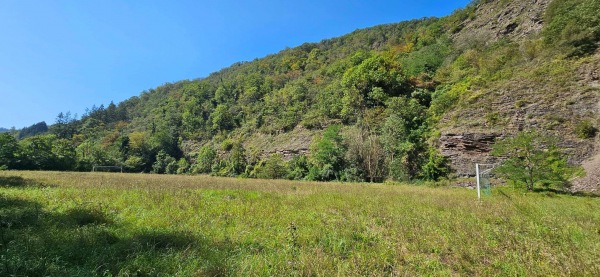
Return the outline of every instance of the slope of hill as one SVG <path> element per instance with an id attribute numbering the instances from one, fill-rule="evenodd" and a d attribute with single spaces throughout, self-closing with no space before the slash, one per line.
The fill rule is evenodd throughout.
<path id="1" fill-rule="evenodd" d="M 341 37 L 301 45 L 254 61 L 238 63 L 200 79 L 166 84 L 120 103 L 93 109 L 79 120 L 69 120 L 51 126 L 50 131 L 73 144 L 77 169 L 86 170 L 94 164 L 123 164 L 129 171 L 152 171 L 162 173 L 211 173 L 215 175 L 322 180 L 436 179 L 449 174 L 471 175 L 474 162 L 496 162 L 489 154 L 490 148 L 496 138 L 510 136 L 520 131 L 534 129 L 560 136 L 572 163 L 580 163 L 591 156 L 598 147 L 595 130 L 598 126 L 599 93 L 598 78 L 600 27 L 600 2 L 591 0 L 513 0 L 480 0 L 444 18 L 426 18 L 360 30 Z"/>
<path id="2" fill-rule="evenodd" d="M 498 137 L 510 136 L 516 132 L 534 128 L 543 130 L 561 137 L 561 146 L 568 151 L 572 163 L 579 163 L 589 157 L 598 148 L 593 139 L 577 133 L 577 127 L 587 123 L 598 126 L 599 99 L 598 90 L 598 68 L 600 57 L 597 50 L 598 28 L 590 32 L 594 38 L 592 45 L 582 56 L 573 45 L 585 43 L 569 41 L 566 30 L 556 31 L 549 28 L 559 16 L 551 14 L 575 7 L 580 13 L 584 6 L 599 5 L 576 0 L 580 4 L 558 1 L 536 1 L 531 4 L 524 1 L 495 1 L 496 5 L 483 5 L 480 10 L 485 11 L 479 20 L 466 20 L 463 29 L 455 37 L 459 44 L 472 35 L 476 41 L 484 46 L 465 51 L 457 60 L 464 58 L 470 70 L 475 71 L 468 94 L 462 96 L 460 103 L 446 114 L 439 127 L 442 134 L 440 142 L 442 152 L 453 158 L 455 166 L 460 174 L 473 174 L 472 163 L 496 163 L 494 158 L 489 156 L 489 142 Z M 599 21 L 597 17 L 583 21 L 583 25 L 591 25 Z M 554 43 L 554 49 L 544 43 Z M 493 22 L 484 26 L 481 22 Z M 469 145 L 476 145 L 467 150 Z"/>

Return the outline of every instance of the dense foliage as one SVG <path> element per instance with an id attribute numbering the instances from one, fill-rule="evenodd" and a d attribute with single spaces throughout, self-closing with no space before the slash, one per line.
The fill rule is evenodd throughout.
<path id="1" fill-rule="evenodd" d="M 18 137 L 19 139 L 23 139 L 41 134 L 42 134 L 48 131 L 48 127 L 46 123 L 47 122 L 40 122 L 27 127 L 26 127 L 22 129 L 18 132 Z"/>
<path id="2" fill-rule="evenodd" d="M 439 154 L 433 142 L 437 136 L 436 127 L 449 110 L 477 99 L 472 87 L 485 87 L 491 83 L 510 78 L 517 72 L 514 68 L 530 62 L 537 64 L 563 57 L 554 55 L 569 49 L 570 57 L 588 55 L 599 40 L 597 1 L 587 0 L 569 1 L 555 0 L 546 14 L 547 23 L 540 40 L 512 41 L 505 38 L 486 46 L 473 41 L 472 45 L 457 47 L 451 38 L 466 22 L 476 16 L 477 5 L 488 1 L 475 1 L 467 7 L 445 18 L 428 18 L 378 26 L 317 43 L 308 43 L 250 62 L 238 63 L 214 73 L 206 78 L 166 84 L 119 103 L 91 108 L 79 119 L 69 113 L 59 114 L 56 121 L 44 135 L 20 136 L 18 144 L 3 136 L 2 157 L 0 167 L 16 169 L 88 170 L 94 165 L 121 165 L 130 172 L 186 173 L 267 178 L 368 181 L 424 179 L 438 179 L 449 174 L 446 159 Z M 255 136 L 278 136 L 296 130 L 309 130 L 313 136 L 309 154 L 289 158 L 251 148 Z M 498 114 L 490 113 L 485 119 L 491 124 L 498 123 Z"/>

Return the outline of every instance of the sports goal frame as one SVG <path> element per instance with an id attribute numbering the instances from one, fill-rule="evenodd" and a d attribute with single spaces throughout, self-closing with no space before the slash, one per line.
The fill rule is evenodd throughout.
<path id="1" fill-rule="evenodd" d="M 477 163 L 475 164 L 476 174 L 476 183 L 477 195 L 478 199 L 481 199 L 481 191 L 482 185 L 486 187 L 488 190 L 492 187 L 491 186 L 490 178 L 493 170 L 496 166 L 496 164 L 481 164 Z"/>
<path id="2" fill-rule="evenodd" d="M 92 169 L 92 172 L 98 172 L 99 168 L 100 170 L 105 169 L 113 169 L 117 170 L 121 173 L 123 173 L 123 167 L 121 166 L 104 166 L 94 165 Z"/>

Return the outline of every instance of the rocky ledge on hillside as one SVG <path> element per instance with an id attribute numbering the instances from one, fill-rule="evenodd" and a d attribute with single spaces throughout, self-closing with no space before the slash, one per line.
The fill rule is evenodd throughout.
<path id="1" fill-rule="evenodd" d="M 450 165 L 458 177 L 466 177 L 475 175 L 475 164 L 492 164 L 498 162 L 497 158 L 491 156 L 490 153 L 495 140 L 503 137 L 503 134 L 495 133 L 443 133 L 439 139 L 440 153 L 450 160 Z"/>

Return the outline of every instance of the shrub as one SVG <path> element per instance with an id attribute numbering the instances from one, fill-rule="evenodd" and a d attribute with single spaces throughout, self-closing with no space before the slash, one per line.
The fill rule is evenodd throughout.
<path id="1" fill-rule="evenodd" d="M 300 180 L 304 179 L 307 175 L 309 171 L 309 163 L 307 157 L 304 155 L 300 155 L 293 157 L 287 164 L 287 169 L 286 178 L 292 180 Z"/>
<path id="2" fill-rule="evenodd" d="M 190 165 L 188 161 L 184 158 L 181 158 L 177 163 L 177 169 L 176 173 L 179 174 L 183 174 L 188 173 L 189 168 L 190 170 Z"/>
<path id="3" fill-rule="evenodd" d="M 437 153 L 434 149 L 430 149 L 427 163 L 423 165 L 422 170 L 422 174 L 425 180 L 437 181 L 442 177 L 446 177 L 450 172 L 450 168 L 448 164 L 448 158 Z"/>
<path id="4" fill-rule="evenodd" d="M 596 134 L 598 130 L 593 124 L 591 121 L 587 120 L 583 120 L 576 125 L 575 131 L 578 137 L 582 139 L 587 139 L 595 137 Z"/>
<path id="5" fill-rule="evenodd" d="M 256 178 L 267 179 L 280 179 L 286 176 L 286 168 L 285 163 L 281 154 L 274 154 L 264 161 L 264 163 L 259 163 L 255 169 L 254 168 Z"/>
<path id="6" fill-rule="evenodd" d="M 138 172 L 143 171 L 144 162 L 143 158 L 136 156 L 130 156 L 124 163 L 125 169 L 130 172 Z"/>
<path id="7" fill-rule="evenodd" d="M 234 144 L 234 142 L 230 139 L 225 139 L 221 144 L 221 149 L 225 151 L 230 151 L 232 148 Z"/>
<path id="8" fill-rule="evenodd" d="M 152 165 L 153 173 L 163 174 L 166 173 L 175 173 L 170 171 L 176 170 L 177 169 L 172 167 L 177 165 L 176 164 L 176 160 L 165 152 L 164 150 L 160 150 L 156 156 L 156 162 Z"/>
<path id="9" fill-rule="evenodd" d="M 165 169 L 165 173 L 168 174 L 175 174 L 178 172 L 179 168 L 178 169 L 178 164 L 177 160 L 173 159 L 167 165 Z"/>
<path id="10" fill-rule="evenodd" d="M 488 124 L 492 125 L 496 125 L 499 122 L 500 116 L 498 112 L 490 112 L 485 115 L 485 118 Z"/>

